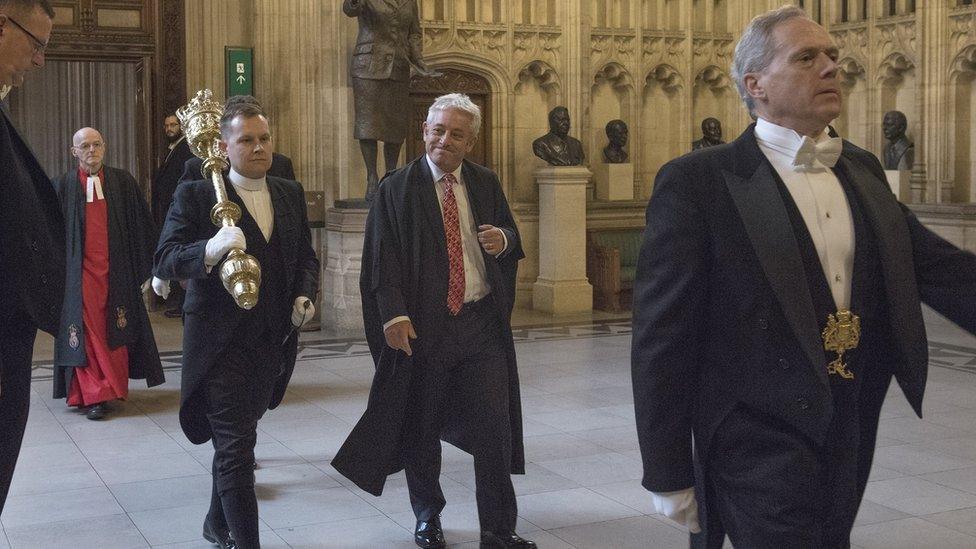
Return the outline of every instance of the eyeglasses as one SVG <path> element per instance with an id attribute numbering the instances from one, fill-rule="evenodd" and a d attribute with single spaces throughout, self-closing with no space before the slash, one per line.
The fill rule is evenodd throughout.
<path id="1" fill-rule="evenodd" d="M 13 18 L 6 14 L 7 19 L 26 34 L 31 39 L 33 43 L 34 54 L 43 54 L 48 46 L 48 43 L 42 41 Z"/>

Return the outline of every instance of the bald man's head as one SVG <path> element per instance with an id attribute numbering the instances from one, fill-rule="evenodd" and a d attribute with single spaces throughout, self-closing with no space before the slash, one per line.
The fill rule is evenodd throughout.
<path id="1" fill-rule="evenodd" d="M 80 168 L 90 174 L 95 174 L 99 172 L 103 165 L 105 150 L 105 144 L 104 140 L 99 132 L 93 128 L 86 127 L 78 130 L 73 136 L 71 149 L 72 155 L 78 159 Z"/>

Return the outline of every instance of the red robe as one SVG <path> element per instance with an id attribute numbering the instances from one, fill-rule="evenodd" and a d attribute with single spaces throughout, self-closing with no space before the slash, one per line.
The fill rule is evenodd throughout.
<path id="1" fill-rule="evenodd" d="M 82 306 L 86 351 L 88 363 L 86 367 L 75 368 L 67 401 L 70 406 L 88 406 L 110 400 L 126 398 L 128 393 L 128 351 L 125 344 L 113 350 L 109 347 L 106 324 L 106 311 L 109 281 L 109 252 L 107 203 L 95 193 L 92 202 L 86 202 L 84 254 L 82 269 Z M 79 169 L 78 175 L 83 195 L 86 189 L 88 173 Z M 98 173 L 99 180 L 104 181 L 104 169 Z"/>

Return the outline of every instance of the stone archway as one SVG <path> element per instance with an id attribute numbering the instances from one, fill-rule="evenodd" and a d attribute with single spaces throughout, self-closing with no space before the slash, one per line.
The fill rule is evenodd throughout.
<path id="1" fill-rule="evenodd" d="M 424 153 L 424 145 L 421 133 L 422 124 L 426 118 L 428 108 L 438 96 L 449 93 L 459 92 L 468 95 L 474 103 L 480 107 L 482 112 L 482 123 L 477 142 L 473 150 L 465 157 L 474 162 L 491 168 L 491 140 L 490 83 L 483 77 L 475 73 L 452 68 L 434 67 L 443 74 L 436 78 L 412 77 L 410 84 L 411 110 L 411 120 L 406 143 L 406 158 L 408 162 Z"/>

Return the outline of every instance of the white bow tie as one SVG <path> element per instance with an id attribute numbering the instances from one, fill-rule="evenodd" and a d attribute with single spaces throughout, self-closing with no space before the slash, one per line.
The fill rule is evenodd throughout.
<path id="1" fill-rule="evenodd" d="M 104 200 L 104 197 L 100 179 L 97 175 L 87 176 L 86 197 L 86 202 L 90 203 L 93 202 L 96 196 L 98 200 Z"/>
<path id="2" fill-rule="evenodd" d="M 793 161 L 793 167 L 811 168 L 815 167 L 813 162 L 818 161 L 827 168 L 834 167 L 841 153 L 843 140 L 839 137 L 835 137 L 829 138 L 820 142 L 816 142 L 808 136 L 803 136 L 800 145 L 795 154 Z"/>

